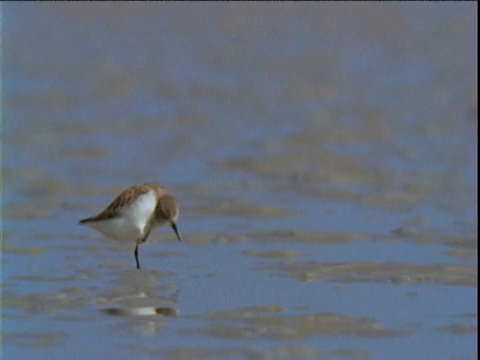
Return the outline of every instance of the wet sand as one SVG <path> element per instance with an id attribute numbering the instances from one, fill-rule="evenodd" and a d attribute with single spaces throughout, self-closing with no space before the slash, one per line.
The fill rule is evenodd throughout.
<path id="1" fill-rule="evenodd" d="M 477 3 L 274 3 L 172 4 L 158 3 L 3 3 L 2 202 L 2 354 L 6 358 L 78 358 L 258 359 L 325 358 L 360 359 L 396 358 L 477 358 L 477 213 Z M 136 271 L 131 246 L 117 243 L 77 224 L 78 220 L 105 207 L 124 187 L 149 180 L 167 185 L 181 205 L 178 226 L 184 238 L 179 244 L 169 228 L 157 229 L 142 247 L 142 271 Z"/>

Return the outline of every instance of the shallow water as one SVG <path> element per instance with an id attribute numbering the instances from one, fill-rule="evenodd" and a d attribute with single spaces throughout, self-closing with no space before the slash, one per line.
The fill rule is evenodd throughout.
<path id="1" fill-rule="evenodd" d="M 2 254 L 2 358 L 179 358 L 289 359 L 294 358 L 390 359 L 477 358 L 477 30 L 477 3 L 402 3 L 380 4 L 350 3 L 201 4 L 193 3 L 3 3 Z M 178 243 L 170 228 L 157 229 L 139 250 L 143 269 L 136 271 L 132 245 L 121 245 L 77 224 L 79 219 L 98 213 L 127 185 L 154 180 L 167 186 L 182 206 L 178 225 L 185 241 Z"/>

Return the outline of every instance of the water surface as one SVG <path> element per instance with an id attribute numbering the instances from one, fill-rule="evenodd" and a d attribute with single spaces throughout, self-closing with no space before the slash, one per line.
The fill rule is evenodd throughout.
<path id="1" fill-rule="evenodd" d="M 3 3 L 3 69 L 2 350 L 3 358 L 72 358 L 272 359 L 310 358 L 367 359 L 477 359 L 477 3 L 303 3 L 220 3 Z M 143 270 L 136 271 L 132 245 L 119 244 L 77 224 L 79 219 L 98 213 L 127 185 L 154 180 L 167 186 L 182 206 L 178 225 L 185 241 L 178 243 L 170 228 L 158 229 L 140 249 Z"/>

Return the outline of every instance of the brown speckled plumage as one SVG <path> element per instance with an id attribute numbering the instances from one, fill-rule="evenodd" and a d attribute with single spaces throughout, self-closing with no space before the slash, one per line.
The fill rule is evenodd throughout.
<path id="1" fill-rule="evenodd" d="M 167 189 L 161 185 L 153 182 L 149 182 L 131 186 L 120 193 L 107 208 L 97 215 L 81 220 L 80 224 L 88 225 L 110 237 L 123 241 L 134 241 L 136 244 L 134 252 L 138 270 L 140 267 L 138 256 L 138 245 L 146 241 L 152 229 L 167 223 L 171 226 L 178 240 L 182 241 L 176 225 L 176 220 L 179 214 L 179 208 L 175 197 L 168 193 Z"/>

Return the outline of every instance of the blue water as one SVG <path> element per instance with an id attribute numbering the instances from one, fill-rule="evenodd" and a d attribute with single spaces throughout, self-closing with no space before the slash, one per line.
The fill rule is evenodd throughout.
<path id="1" fill-rule="evenodd" d="M 427 359 L 477 357 L 477 128 L 476 3 L 423 4 L 285 3 L 267 4 L 239 3 L 209 4 L 187 3 L 2 3 L 2 189 L 2 358 L 311 358 L 392 358 Z M 178 225 L 185 241 L 177 243 L 170 229 L 160 229 L 139 249 L 144 271 L 134 270 L 133 246 L 123 246 L 77 224 L 79 220 L 103 209 L 124 186 L 154 180 L 168 186 L 182 207 Z M 144 292 L 148 300 L 168 299 L 179 313 L 172 317 L 109 316 L 104 310 L 124 304 L 109 298 L 112 291 L 134 297 Z M 256 322 L 233 315 L 244 308 L 278 306 L 279 312 L 257 312 Z M 325 316 L 331 314 L 346 318 L 347 332 L 337 323 L 311 323 L 302 316 Z M 341 273 L 341 265 L 373 269 L 368 279 Z M 262 257 L 251 252 L 299 251 L 298 257 Z M 310 274 L 313 261 L 326 265 L 315 270 L 331 271 L 303 281 L 298 272 Z M 439 272 L 426 280 L 421 265 L 438 266 Z M 402 264 L 394 277 L 381 272 L 391 264 Z M 379 329 L 391 330 L 391 335 L 371 335 Z M 463 332 L 442 329 L 459 324 Z M 362 329 L 355 328 L 362 319 L 370 319 Z M 398 228 L 412 230 L 396 236 Z"/>

